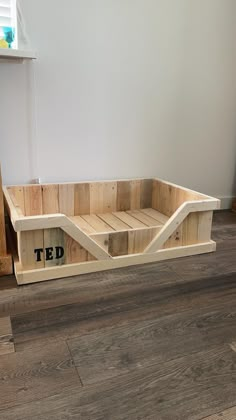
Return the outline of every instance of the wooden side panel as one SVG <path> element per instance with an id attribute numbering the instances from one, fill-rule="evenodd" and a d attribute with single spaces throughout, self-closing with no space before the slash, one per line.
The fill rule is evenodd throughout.
<path id="1" fill-rule="evenodd" d="M 79 215 L 83 215 L 90 214 L 90 184 L 88 183 L 79 183 L 74 185 L 74 214 L 75 216 Z"/>
<path id="2" fill-rule="evenodd" d="M 213 211 L 206 211 L 204 212 L 193 212 L 189 214 L 183 222 L 178 228 L 165 243 L 163 247 L 164 249 L 177 247 L 181 246 L 192 245 L 200 243 L 206 243 L 210 241 L 211 237 L 211 231 Z"/>
<path id="3" fill-rule="evenodd" d="M 54 228 L 52 229 L 45 229 L 44 232 L 44 243 L 45 263 L 45 267 L 57 266 L 62 265 L 65 263 L 65 251 L 64 236 L 64 232 L 59 228 Z"/>
<path id="4" fill-rule="evenodd" d="M 24 190 L 25 214 L 26 216 L 41 215 L 43 214 L 42 199 L 42 188 L 40 185 L 30 186 L 32 185 L 28 186 L 24 186 Z"/>
<path id="5" fill-rule="evenodd" d="M 140 200 L 140 207 L 141 209 L 146 208 L 151 208 L 152 206 L 152 196 L 153 184 L 153 180 L 151 179 L 143 179 L 145 180 L 141 180 L 141 192 L 140 190 L 141 195 Z"/>
<path id="6" fill-rule="evenodd" d="M 74 184 L 59 184 L 59 212 L 66 215 L 67 216 L 74 216 L 74 189 Z"/>
<path id="7" fill-rule="evenodd" d="M 169 217 L 174 213 L 181 204 L 187 201 L 197 200 L 198 198 L 197 194 L 188 191 L 182 190 L 182 189 L 165 183 L 157 180 L 153 180 L 152 208 Z"/>
<path id="8" fill-rule="evenodd" d="M 142 253 L 146 247 L 155 236 L 158 232 L 161 229 L 157 228 L 153 228 L 151 229 L 144 229 L 129 231 L 128 234 L 128 254 Z"/>
<path id="9" fill-rule="evenodd" d="M 58 185 L 54 184 L 56 185 L 42 185 L 42 198 L 43 214 L 52 214 L 59 213 L 59 189 Z"/>
<path id="10" fill-rule="evenodd" d="M 127 255 L 128 253 L 128 232 L 116 232 L 118 233 L 110 234 L 109 235 L 108 251 L 112 256 L 116 256 Z"/>
<path id="11" fill-rule="evenodd" d="M 213 211 L 208 211 L 204 212 L 199 212 L 198 215 L 198 242 L 201 243 L 209 242 L 211 238 L 212 221 L 213 217 Z"/>
<path id="12" fill-rule="evenodd" d="M 25 202 L 24 191 L 24 187 L 20 186 L 15 186 L 13 187 L 8 187 L 8 191 L 9 191 L 11 197 L 13 196 L 15 199 L 17 206 L 19 206 L 20 209 L 24 216 L 25 214 Z"/>
<path id="13" fill-rule="evenodd" d="M 44 235 L 43 230 L 37 230 L 33 231 L 23 231 L 18 234 L 18 242 L 19 260 L 24 270 L 36 269 L 44 267 Z M 42 250 L 42 252 L 39 252 L 40 256 L 40 261 L 37 261 L 37 256 L 35 252 L 36 248 Z"/>
<path id="14" fill-rule="evenodd" d="M 75 241 L 68 235 L 65 233 L 64 239 L 65 255 L 65 262 L 66 264 L 70 264 L 80 262 L 84 262 L 88 260 L 88 252 Z"/>

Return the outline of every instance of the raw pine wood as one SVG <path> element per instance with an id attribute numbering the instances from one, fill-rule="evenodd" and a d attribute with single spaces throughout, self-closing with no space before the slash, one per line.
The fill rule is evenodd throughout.
<path id="1" fill-rule="evenodd" d="M 84 262 L 88 260 L 88 252 L 69 236 L 68 235 L 64 233 L 64 238 L 65 258 L 65 263 L 67 264 L 71 264 L 79 262 Z"/>
<path id="2" fill-rule="evenodd" d="M 55 256 L 55 247 L 58 246 L 65 248 L 64 239 L 64 231 L 59 228 L 55 228 L 53 229 L 44 229 L 43 234 L 43 248 L 52 248 L 52 255 Z M 46 267 L 57 266 L 63 265 L 65 262 L 65 256 L 64 254 L 63 258 L 57 259 L 53 258 L 52 260 L 45 260 L 44 266 Z"/>
<path id="3" fill-rule="evenodd" d="M 67 216 L 74 216 L 74 210 L 75 212 L 74 205 L 74 193 L 75 189 L 74 184 L 59 184 L 59 212 L 66 215 Z"/>
<path id="4" fill-rule="evenodd" d="M 43 210 L 43 214 L 52 214 L 59 213 L 59 188 L 57 184 L 53 185 L 47 184 L 49 185 L 43 185 L 42 188 L 42 196 Z"/>
<path id="5" fill-rule="evenodd" d="M 24 186 L 24 193 L 25 211 L 25 215 L 28 216 L 40 215 L 43 214 L 42 199 L 42 187 L 39 185 L 32 185 L 28 186 Z"/>
<path id="6" fill-rule="evenodd" d="M 97 232 L 107 232 L 114 231 L 114 229 L 103 221 L 103 220 L 96 215 L 94 214 L 90 214 L 92 215 L 85 215 L 81 217 Z"/>
<path id="7" fill-rule="evenodd" d="M 15 351 L 14 345 L 14 341 L 12 332 L 11 321 L 9 316 L 7 317 L 0 318 L 0 357 L 5 354 L 12 353 Z"/>
<path id="8" fill-rule="evenodd" d="M 8 190 L 9 193 L 16 209 L 19 216 L 21 216 L 25 215 L 25 204 L 24 191 L 24 187 L 18 186 L 14 186 L 16 187 L 9 187 Z"/>
<path id="9" fill-rule="evenodd" d="M 95 233 L 96 231 L 85 219 L 80 216 L 73 216 L 75 217 L 71 217 L 70 219 L 75 225 L 80 227 L 85 233 L 90 234 Z"/>
<path id="10" fill-rule="evenodd" d="M 125 230 L 130 229 L 130 226 L 125 223 L 113 214 L 111 213 L 107 213 L 105 214 L 98 214 L 99 218 L 103 220 L 107 225 L 111 226 L 111 228 L 117 231 L 123 231 L 121 230 L 127 231 Z"/>
<path id="11" fill-rule="evenodd" d="M 119 219 L 128 225 L 132 228 L 143 228 L 146 226 L 145 224 L 141 222 L 137 219 L 131 216 L 131 215 L 124 211 L 120 211 L 122 212 L 114 212 L 113 214 Z"/>
<path id="12" fill-rule="evenodd" d="M 19 233 L 19 239 L 18 244 L 20 264 L 24 269 L 29 270 L 40 268 L 45 268 L 44 255 L 43 251 L 41 254 L 41 262 L 36 262 L 36 255 L 34 252 L 35 249 L 44 249 L 44 230 L 40 230 L 28 231 L 24 231 Z"/>
<path id="13" fill-rule="evenodd" d="M 137 219 L 143 223 L 145 225 L 151 227 L 157 226 L 161 226 L 162 224 L 155 219 L 144 213 L 139 210 L 134 210 L 126 212 L 134 218 Z"/>
<path id="14" fill-rule="evenodd" d="M 89 214 L 90 212 L 90 184 L 88 183 L 78 183 L 74 185 L 74 212 L 75 216 L 80 215 Z"/>
<path id="15" fill-rule="evenodd" d="M 11 186 L 4 190 L 9 212 L 14 229 L 19 233 L 19 239 L 22 232 L 48 230 L 43 243 L 44 248 L 51 248 L 54 241 L 58 244 L 54 246 L 65 246 L 65 258 L 51 258 L 45 266 L 44 280 L 54 275 L 60 277 L 68 273 L 81 273 L 118 267 L 175 257 L 204 252 L 210 252 L 214 250 L 216 245 L 210 239 L 212 211 L 219 207 L 219 200 L 195 192 L 161 180 L 153 179 L 132 179 L 126 180 L 55 184 L 50 184 L 22 187 L 24 191 L 25 209 L 26 217 L 20 214 L 16 196 L 10 196 Z M 32 283 L 42 272 L 42 267 L 38 264 L 33 266 L 40 271 L 34 277 L 31 256 L 28 260 L 20 254 L 23 248 L 20 240 L 18 248 L 20 263 L 16 262 L 15 266 L 19 283 L 24 283 L 28 277 L 27 270 L 31 271 Z M 66 237 L 66 243 L 62 239 L 58 242 L 58 235 L 59 231 L 62 238 Z M 155 238 L 150 228 L 157 228 Z M 33 238 L 28 246 L 32 246 L 35 242 Z M 139 228 L 140 232 L 130 232 Z M 178 252 L 174 252 L 174 248 L 179 248 Z M 55 270 L 51 270 L 55 266 L 60 266 Z M 141 253 L 150 254 L 142 257 Z M 86 268 L 79 263 L 83 264 L 87 262 Z M 102 234 L 98 237 L 94 237 L 95 234 Z M 26 206 L 27 194 L 29 202 Z M 112 235 L 115 231 L 119 235 Z M 77 262 L 79 267 L 74 267 Z"/>

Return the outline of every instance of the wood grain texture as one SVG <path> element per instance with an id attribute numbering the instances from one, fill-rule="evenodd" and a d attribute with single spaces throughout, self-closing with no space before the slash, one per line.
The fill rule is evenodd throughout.
<path id="1" fill-rule="evenodd" d="M 42 188 L 42 198 L 43 214 L 54 214 L 59 213 L 59 186 L 57 185 L 49 184 L 47 185 L 43 185 Z"/>
<path id="2" fill-rule="evenodd" d="M 44 398 L 41 404 L 34 402 L 5 411 L 5 420 L 16 419 L 30 420 L 30 415 L 40 420 L 57 420 L 60 411 L 60 417 L 65 419 L 80 418 L 84 420 L 102 420 L 106 419 L 123 420 L 135 420 L 139 419 L 158 420 L 198 420 L 203 415 L 210 415 L 214 409 L 226 406 L 234 401 L 236 386 L 234 382 L 236 366 L 236 356 L 224 348 L 215 348 L 214 350 L 206 351 L 153 366 L 148 369 L 144 369 L 131 375 L 124 375 L 108 382 L 85 389 L 80 392 L 66 392 L 62 395 L 56 395 L 50 398 Z"/>
<path id="3" fill-rule="evenodd" d="M 80 381 L 78 375 L 75 370 L 67 345 L 61 341 L 60 345 L 52 344 L 46 347 L 38 342 L 30 345 L 24 352 L 18 351 L 14 353 L 0 356 L 0 392 L 1 396 L 0 405 L 0 409 L 14 406 L 31 401 L 39 400 L 44 397 L 68 390 L 75 386 L 80 388 Z"/>
<path id="4" fill-rule="evenodd" d="M 207 417 L 203 417 L 205 418 L 200 420 L 235 420 L 236 418 L 236 406 L 235 406 L 228 409 L 215 414 L 211 415 Z"/>
<path id="5" fill-rule="evenodd" d="M 28 216 L 41 215 L 43 214 L 42 195 L 42 187 L 39 185 L 32 185 L 28 186 L 24 186 L 24 193 L 25 211 L 25 215 Z"/>
<path id="6" fill-rule="evenodd" d="M 88 183 L 76 183 L 74 187 L 74 215 L 76 216 L 90 213 L 90 184 Z"/>
<path id="7" fill-rule="evenodd" d="M 67 216 L 74 216 L 74 212 L 75 210 L 74 206 L 75 192 L 75 188 L 74 184 L 59 184 L 59 212 L 66 215 Z"/>
<path id="8" fill-rule="evenodd" d="M 12 331 L 11 322 L 10 317 L 3 317 L 5 318 L 0 318 L 0 356 L 4 355 L 5 354 L 13 353 L 15 350 L 14 345 L 14 341 Z"/>

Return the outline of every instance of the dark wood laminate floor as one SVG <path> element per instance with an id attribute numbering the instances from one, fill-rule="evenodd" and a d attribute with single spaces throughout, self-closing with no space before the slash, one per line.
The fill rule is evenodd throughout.
<path id="1" fill-rule="evenodd" d="M 15 344 L 15 353 L 0 355 L 0 420 L 64 420 L 68 419 L 97 420 L 236 420 L 236 214 L 221 211 L 214 215 L 213 236 L 218 245 L 216 253 L 157 263 L 25 286 L 17 288 L 13 277 L 0 279 L 0 317 L 10 316 Z"/>

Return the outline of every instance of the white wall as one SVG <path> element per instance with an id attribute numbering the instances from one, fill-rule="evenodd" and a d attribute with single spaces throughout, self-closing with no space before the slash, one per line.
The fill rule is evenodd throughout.
<path id="1" fill-rule="evenodd" d="M 32 46 L 37 50 L 39 58 L 33 65 L 35 74 L 35 91 L 33 87 L 33 73 L 31 64 L 0 64 L 0 159 L 5 183 L 23 183 L 39 176 L 46 182 L 91 179 L 108 179 L 126 177 L 159 176 L 213 195 L 228 197 L 233 195 L 236 155 L 236 57 L 235 53 L 236 39 L 236 0 L 21 0 Z"/>

